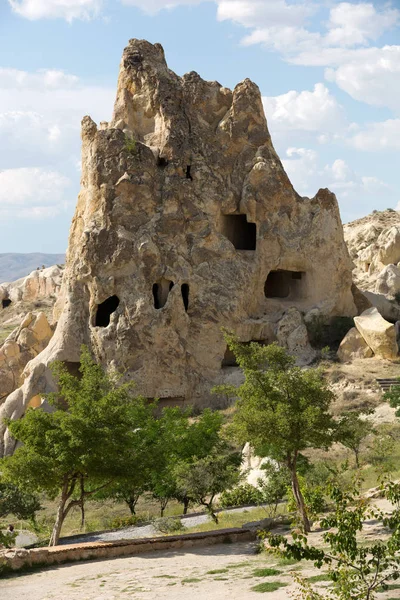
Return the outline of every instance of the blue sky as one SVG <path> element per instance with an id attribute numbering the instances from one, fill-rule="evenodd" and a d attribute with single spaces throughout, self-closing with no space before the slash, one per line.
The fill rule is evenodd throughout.
<path id="1" fill-rule="evenodd" d="M 259 85 L 273 142 L 297 191 L 302 195 L 313 196 L 320 187 L 329 187 L 338 196 L 343 222 L 360 217 L 375 209 L 395 208 L 400 201 L 399 163 L 400 137 L 400 0 L 367 2 L 342 2 L 323 0 L 0 0 L 0 217 L 0 252 L 63 252 L 66 248 L 69 228 L 79 189 L 80 167 L 80 120 L 87 113 L 97 122 L 111 118 L 121 52 L 131 37 L 142 38 L 163 44 L 169 66 L 179 74 L 195 70 L 205 79 L 216 80 L 229 88 L 248 76 Z"/>

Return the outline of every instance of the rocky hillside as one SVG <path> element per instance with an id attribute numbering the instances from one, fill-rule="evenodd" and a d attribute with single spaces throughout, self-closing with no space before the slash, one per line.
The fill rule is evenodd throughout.
<path id="1" fill-rule="evenodd" d="M 396 292 L 400 291 L 400 269 L 396 266 L 400 259 L 400 212 L 389 209 L 384 211 L 376 211 L 362 218 L 344 225 L 344 235 L 350 254 L 355 266 L 353 273 L 353 280 L 360 289 L 394 296 Z"/>
<path id="2" fill-rule="evenodd" d="M 49 267 L 55 264 L 63 264 L 65 261 L 65 254 L 55 254 L 33 253 L 24 254 L 22 253 L 0 253 L 0 284 L 4 282 L 12 282 L 25 276 L 32 272 L 35 268 Z"/>

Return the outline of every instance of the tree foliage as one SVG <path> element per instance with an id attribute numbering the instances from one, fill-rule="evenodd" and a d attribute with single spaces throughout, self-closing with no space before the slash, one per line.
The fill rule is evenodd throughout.
<path id="1" fill-rule="evenodd" d="M 107 375 L 101 367 L 93 361 L 87 348 L 83 347 L 81 355 L 80 378 L 70 374 L 63 363 L 55 363 L 52 368 L 58 382 L 59 392 L 47 395 L 47 399 L 53 410 L 49 412 L 39 409 L 29 409 L 23 418 L 9 423 L 9 428 L 13 436 L 22 443 L 13 456 L 3 459 L 1 467 L 4 479 L 24 488 L 28 492 L 46 492 L 50 498 L 59 498 L 57 516 L 50 542 L 51 546 L 57 544 L 64 519 L 74 506 L 79 506 L 83 514 L 85 500 L 126 474 L 126 468 L 134 463 L 134 458 L 148 442 L 148 436 L 155 435 L 152 418 L 154 408 L 143 399 L 133 397 L 132 386 L 128 384 L 120 384 L 118 380 Z"/>
<path id="2" fill-rule="evenodd" d="M 264 347 L 254 342 L 243 346 L 232 334 L 225 334 L 229 348 L 233 351 L 245 377 L 244 383 L 236 388 L 232 386 L 218 386 L 217 392 L 237 398 L 232 432 L 241 443 L 249 442 L 254 449 L 257 455 L 270 457 L 288 468 L 291 475 L 292 489 L 304 528 L 309 532 L 310 526 L 304 501 L 297 478 L 298 463 L 301 452 L 309 448 L 328 448 L 332 443 L 335 424 L 329 411 L 333 395 L 319 370 L 310 368 L 306 370 L 295 366 L 295 360 L 282 348 L 275 343 Z"/>
<path id="3" fill-rule="evenodd" d="M 209 455 L 189 461 L 182 461 L 177 464 L 175 468 L 175 472 L 177 487 L 181 494 L 187 496 L 197 503 L 204 506 L 207 510 L 215 523 L 218 523 L 218 518 L 215 512 L 214 504 L 215 496 L 234 486 L 239 482 L 240 478 L 241 452 L 235 452 L 227 443 L 221 442 Z"/>
<path id="4" fill-rule="evenodd" d="M 309 546 L 307 536 L 293 533 L 293 543 L 283 536 L 267 534 L 270 550 L 281 549 L 286 557 L 313 561 L 315 566 L 320 568 L 324 565 L 329 566 L 329 576 L 333 583 L 332 590 L 323 595 L 319 594 L 306 582 L 301 582 L 301 599 L 308 600 L 336 599 L 341 600 L 374 600 L 379 592 L 387 589 L 389 582 L 400 579 L 400 485 L 389 481 L 382 485 L 382 494 L 393 505 L 393 511 L 386 513 L 370 505 L 365 500 L 359 497 L 359 489 L 357 485 L 348 493 L 335 486 L 331 491 L 331 496 L 335 506 L 334 512 L 321 521 L 322 528 L 329 529 L 323 535 L 323 541 L 328 548 Z M 376 539 L 366 542 L 361 536 L 365 522 L 370 519 L 374 519 L 389 532 L 389 536 L 382 540 Z"/>
<path id="5" fill-rule="evenodd" d="M 13 483 L 8 483 L 0 482 L 0 518 L 10 515 L 15 515 L 18 519 L 35 521 L 36 512 L 42 508 L 38 496 L 21 489 Z"/>
<path id="6" fill-rule="evenodd" d="M 374 425 L 368 420 L 365 417 L 373 411 L 351 411 L 343 413 L 339 418 L 336 438 L 339 442 L 354 453 L 357 470 L 360 466 L 360 453 L 363 441 L 374 432 Z"/>

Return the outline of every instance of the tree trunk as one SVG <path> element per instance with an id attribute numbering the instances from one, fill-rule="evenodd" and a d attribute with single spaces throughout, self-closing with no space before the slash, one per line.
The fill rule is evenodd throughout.
<path id="1" fill-rule="evenodd" d="M 296 468 L 296 464 L 294 461 L 290 466 L 292 485 L 292 489 L 295 501 L 303 524 L 304 532 L 309 533 L 311 529 L 303 496 L 301 492 L 297 475 Z"/>
<path id="2" fill-rule="evenodd" d="M 188 511 L 189 503 L 190 502 L 188 498 L 185 498 L 183 501 L 183 506 L 184 506 L 183 510 L 183 514 L 186 515 Z"/>
<path id="3" fill-rule="evenodd" d="M 126 501 L 128 505 L 131 515 L 134 516 L 135 514 L 135 510 L 136 502 L 134 500 L 130 499 Z"/>
<path id="4" fill-rule="evenodd" d="M 359 452 L 358 450 L 354 450 L 355 456 L 356 468 L 358 469 L 360 468 L 359 457 Z"/>
<path id="5" fill-rule="evenodd" d="M 49 542 L 49 546 L 54 546 L 58 545 L 61 530 L 62 526 L 65 516 L 65 506 L 68 499 L 68 480 L 66 477 L 62 488 L 61 496 L 57 511 L 56 520 L 54 524 L 51 536 Z"/>

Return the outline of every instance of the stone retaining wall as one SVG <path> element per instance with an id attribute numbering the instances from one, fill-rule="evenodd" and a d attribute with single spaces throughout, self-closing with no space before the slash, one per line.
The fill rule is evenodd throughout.
<path id="1" fill-rule="evenodd" d="M 256 531 L 242 528 L 232 528 L 207 532 L 150 538 L 146 538 L 108 542 L 87 543 L 30 549 L 11 549 L 0 552 L 0 574 L 19 570 L 77 561 L 97 559 L 107 559 L 120 556 L 124 556 L 163 550 L 171 550 L 212 545 L 223 543 L 233 543 L 239 541 L 247 541 L 256 539 Z"/>

